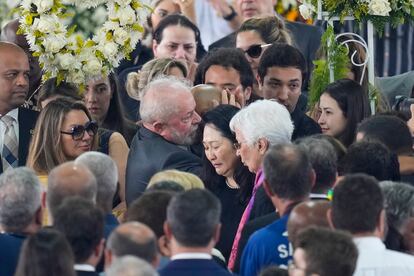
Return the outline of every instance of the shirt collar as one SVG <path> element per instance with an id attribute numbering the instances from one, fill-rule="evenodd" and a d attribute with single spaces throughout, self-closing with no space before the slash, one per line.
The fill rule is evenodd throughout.
<path id="1" fill-rule="evenodd" d="M 362 248 L 368 248 L 371 250 L 385 250 L 386 248 L 383 242 L 378 237 L 374 236 L 371 236 L 367 237 L 356 237 L 353 239 L 355 244 L 356 244 L 359 249 Z"/>
<path id="2" fill-rule="evenodd" d="M 18 108 L 16 108 L 10 111 L 6 114 L 4 114 L 4 116 L 7 115 L 13 118 L 15 121 L 16 123 L 18 120 Z"/>
<path id="3" fill-rule="evenodd" d="M 171 260 L 189 259 L 212 259 L 212 257 L 210 254 L 204 253 L 180 253 L 175 255 L 174 254 L 171 258 Z"/>
<path id="4" fill-rule="evenodd" d="M 93 265 L 87 264 L 75 264 L 74 267 L 75 270 L 79 271 L 83 271 L 96 272 L 95 267 L 91 266 Z"/>
<path id="5" fill-rule="evenodd" d="M 314 200 L 321 199 L 329 199 L 328 196 L 329 195 L 324 194 L 314 193 L 310 193 L 310 199 Z"/>

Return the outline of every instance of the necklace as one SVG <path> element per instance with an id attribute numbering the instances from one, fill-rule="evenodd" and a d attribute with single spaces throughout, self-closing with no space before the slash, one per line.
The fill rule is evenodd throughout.
<path id="1" fill-rule="evenodd" d="M 239 189 L 241 188 L 237 185 L 238 186 L 231 186 L 228 180 L 226 178 L 225 181 L 228 188 L 233 189 Z"/>

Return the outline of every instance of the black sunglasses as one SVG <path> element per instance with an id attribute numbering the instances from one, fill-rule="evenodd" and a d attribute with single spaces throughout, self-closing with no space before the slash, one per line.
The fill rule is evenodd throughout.
<path id="1" fill-rule="evenodd" d="M 71 135 L 73 140 L 81 140 L 83 137 L 86 130 L 88 134 L 88 135 L 92 136 L 96 135 L 96 134 L 98 130 L 98 124 L 94 121 L 88 121 L 84 126 L 82 125 L 75 125 L 72 127 L 70 132 L 61 131 L 62 135 L 63 134 Z"/>
<path id="2" fill-rule="evenodd" d="M 258 44 L 253 44 L 255 45 L 251 45 L 247 50 L 243 50 L 248 56 L 252 58 L 256 58 L 260 57 L 260 56 L 262 52 L 263 48 L 270 46 L 272 44 L 266 44 L 262 45 Z"/>

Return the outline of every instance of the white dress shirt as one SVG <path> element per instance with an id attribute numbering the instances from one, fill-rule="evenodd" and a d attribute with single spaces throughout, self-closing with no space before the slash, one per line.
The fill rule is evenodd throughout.
<path id="1" fill-rule="evenodd" d="M 171 260 L 191 259 L 212 259 L 212 257 L 210 254 L 204 253 L 181 253 L 179 254 L 173 255 L 171 258 Z"/>
<path id="2" fill-rule="evenodd" d="M 75 270 L 78 271 L 83 271 L 94 272 L 96 271 L 95 267 L 89 264 L 75 264 L 74 267 Z"/>
<path id="3" fill-rule="evenodd" d="M 14 118 L 13 126 L 16 134 L 17 139 L 19 139 L 19 134 L 18 115 L 18 108 L 17 108 L 10 111 L 6 114 L 4 115 L 7 115 L 13 118 Z M 1 153 L 3 149 L 5 130 L 6 132 L 6 125 L 1 119 L 0 121 L 0 153 Z"/>
<path id="4" fill-rule="evenodd" d="M 414 276 L 414 256 L 387 249 L 383 243 L 379 238 L 372 236 L 374 237 L 366 237 L 354 238 L 354 241 L 358 249 L 359 253 L 356 270 L 353 276 Z"/>

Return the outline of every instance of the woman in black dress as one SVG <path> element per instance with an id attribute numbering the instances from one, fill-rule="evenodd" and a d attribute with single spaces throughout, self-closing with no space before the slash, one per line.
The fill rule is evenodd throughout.
<path id="1" fill-rule="evenodd" d="M 229 127 L 229 123 L 231 119 L 239 110 L 238 108 L 230 105 L 221 105 L 208 112 L 203 116 L 205 125 L 203 135 L 204 156 L 203 161 L 204 172 L 202 177 L 207 188 L 215 194 L 220 200 L 222 204 L 222 211 L 221 220 L 222 226 L 220 239 L 216 246 L 228 260 L 235 234 L 244 210 L 250 198 L 252 192 L 254 180 L 254 175 L 241 163 L 240 159 L 236 154 L 236 150 L 233 144 L 237 142 L 234 133 L 232 133 Z"/>

